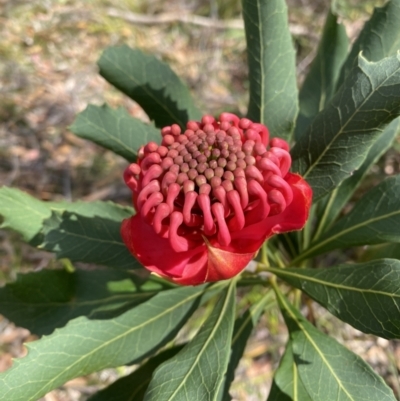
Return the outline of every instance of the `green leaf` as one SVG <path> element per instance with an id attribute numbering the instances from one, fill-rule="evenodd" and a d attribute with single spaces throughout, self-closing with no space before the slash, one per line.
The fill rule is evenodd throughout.
<path id="1" fill-rule="evenodd" d="M 127 272 L 111 270 L 95 270 L 87 271 L 77 270 L 71 273 L 64 270 L 43 270 L 39 272 L 18 275 L 16 282 L 10 283 L 0 289 L 0 313 L 19 326 L 24 327 L 38 335 L 49 334 L 56 328 L 62 327 L 70 320 L 80 316 L 86 316 L 92 319 L 115 317 L 136 305 L 149 299 L 164 287 L 160 284 L 150 281 L 146 282 Z"/>
<path id="2" fill-rule="evenodd" d="M 28 242 L 32 241 L 41 229 L 43 220 L 51 216 L 51 212 L 44 202 L 42 202 L 31 196 L 17 189 L 9 188 L 4 186 L 0 188 L 0 214 L 4 220 L 0 228 L 10 228 L 18 232 L 23 236 L 24 240 Z"/>
<path id="3" fill-rule="evenodd" d="M 269 396 L 267 401 L 312 401 L 303 384 L 299 375 L 297 366 L 294 359 L 292 344 L 290 340 L 286 346 L 285 352 L 281 360 L 279 367 L 275 373 Z"/>
<path id="4" fill-rule="evenodd" d="M 121 269 L 130 269 L 137 268 L 141 266 L 130 253 L 121 238 L 120 233 L 121 222 L 97 216 L 91 217 L 82 216 L 76 213 L 64 212 L 61 214 L 53 211 L 52 216 L 44 222 L 43 227 L 44 239 L 40 247 L 48 251 L 56 253 L 57 258 L 67 258 L 73 261 L 77 261 L 98 264 Z"/>
<path id="5" fill-rule="evenodd" d="M 106 48 L 98 62 L 100 73 L 104 78 L 139 104 L 159 128 L 176 123 L 184 127 L 188 120 L 197 120 L 201 119 L 201 113 L 196 107 L 187 87 L 172 70 L 169 66 L 152 55 L 146 54 L 137 49 L 131 49 L 127 45 Z"/>
<path id="6" fill-rule="evenodd" d="M 360 34 L 354 44 L 342 68 L 338 85 L 339 87 L 348 75 L 356 62 L 358 55 L 362 51 L 364 57 L 371 61 L 377 61 L 389 56 L 396 54 L 400 48 L 400 0 L 390 0 L 383 8 L 375 8 L 374 12 L 370 20 L 366 22 Z"/>
<path id="7" fill-rule="evenodd" d="M 288 396 L 284 391 L 279 388 L 274 380 L 272 383 L 267 401 L 293 401 L 294 399 Z M 287 371 L 286 374 L 289 375 L 290 372 Z M 287 381 L 288 380 L 291 380 L 288 376 Z M 298 400 L 299 399 L 295 400 L 298 401 Z"/>
<path id="8" fill-rule="evenodd" d="M 128 218 L 135 214 L 135 210 L 133 208 L 119 205 L 109 201 L 105 201 L 85 202 L 81 201 L 73 202 L 52 202 L 44 202 L 51 210 L 59 213 L 60 214 L 65 211 L 78 214 L 85 217 L 93 217 L 98 216 L 115 221 L 120 222 L 124 219 Z"/>
<path id="9" fill-rule="evenodd" d="M 166 350 L 152 358 L 150 358 L 147 362 L 132 373 L 122 378 L 117 380 L 111 385 L 95 394 L 95 395 L 91 397 L 86 401 L 143 401 L 145 393 L 153 373 L 158 366 L 167 360 L 175 356 L 183 347 L 181 345 Z"/>
<path id="10" fill-rule="evenodd" d="M 266 309 L 277 304 L 273 298 L 273 292 L 269 291 L 266 295 L 262 297 L 259 301 L 251 306 L 240 318 L 236 319 L 233 332 L 231 353 L 227 371 L 223 383 L 220 388 L 218 396 L 216 400 L 230 401 L 229 389 L 231 384 L 234 379 L 235 371 L 243 355 L 247 342 L 261 315 Z"/>
<path id="11" fill-rule="evenodd" d="M 393 259 L 383 259 L 361 264 L 341 265 L 324 269 L 283 269 L 271 268 L 272 272 L 290 284 L 303 291 L 326 308 L 333 314 L 347 323 L 364 332 L 387 338 L 400 338 L 400 319 L 399 315 L 400 305 L 400 261 Z"/>
<path id="12" fill-rule="evenodd" d="M 277 289 L 277 298 L 290 333 L 294 358 L 301 380 L 311 399 L 317 401 L 395 401 L 392 390 L 386 385 L 381 377 L 376 374 L 366 362 L 333 339 L 320 332 L 299 313 Z"/>
<path id="13" fill-rule="evenodd" d="M 151 141 L 160 143 L 161 139 L 161 133 L 152 125 L 146 124 L 135 118 L 131 117 L 127 111 L 121 107 L 115 110 L 106 105 L 100 106 L 89 105 L 83 112 L 79 113 L 70 129 L 73 133 L 82 138 L 87 139 L 105 148 L 110 150 L 131 162 L 135 161 L 137 157 L 137 152 L 140 147 Z"/>
<path id="14" fill-rule="evenodd" d="M 315 234 L 314 239 L 318 238 L 337 218 L 344 207 L 350 199 L 366 175 L 370 168 L 391 146 L 394 140 L 400 131 L 400 119 L 398 118 L 389 124 L 370 149 L 365 160 L 359 169 L 354 172 L 354 174 L 342 182 L 340 186 L 336 188 L 329 194 L 322 199 L 318 205 L 318 229 Z"/>
<path id="15" fill-rule="evenodd" d="M 387 124 L 400 114 L 400 53 L 395 56 L 384 59 L 375 63 L 367 61 L 361 54 L 358 59 L 358 66 L 354 68 L 344 84 L 324 110 L 318 114 L 292 150 L 293 163 L 292 170 L 300 173 L 312 187 L 315 201 L 331 191 L 362 165 L 371 147 Z"/>
<path id="16" fill-rule="evenodd" d="M 243 14 L 247 43 L 250 87 L 250 95 L 248 117 L 252 120 L 266 125 L 273 137 L 278 136 L 290 141 L 293 132 L 298 111 L 298 95 L 295 64 L 295 53 L 288 25 L 287 7 L 284 0 L 271 0 L 267 1 L 253 0 L 243 1 Z"/>
<path id="17" fill-rule="evenodd" d="M 164 291 L 138 306 L 111 320 L 91 320 L 84 317 L 80 317 L 69 322 L 64 328 L 58 329 L 51 335 L 44 337 L 40 340 L 27 344 L 28 353 L 26 357 L 15 360 L 12 368 L 0 375 L 0 401 L 35 401 L 48 392 L 73 378 L 108 368 L 116 367 L 128 363 L 137 363 L 145 357 L 154 352 L 173 338 L 186 321 L 198 304 L 205 287 L 198 287 L 185 287 Z"/>
<path id="18" fill-rule="evenodd" d="M 83 216 L 89 217 L 100 216 L 112 220 L 121 222 L 124 218 L 127 218 L 134 214 L 134 209 L 127 207 L 123 207 L 112 202 L 104 202 L 100 201 L 92 202 L 49 202 L 41 201 L 15 188 L 0 187 L 0 214 L 4 220 L 0 228 L 10 228 L 22 235 L 25 241 L 29 242 L 33 245 L 39 245 L 43 239 L 39 235 L 43 229 L 43 221 L 51 217 L 52 210 L 60 212 L 66 211 L 75 212 Z"/>
<path id="19" fill-rule="evenodd" d="M 388 242 L 400 242 L 400 175 L 387 178 L 377 186 L 373 188 L 368 192 L 354 205 L 353 209 L 316 240 L 293 261 L 293 266 L 301 260 L 335 249 L 346 248 L 353 246 L 361 245 L 376 244 Z"/>
<path id="20" fill-rule="evenodd" d="M 236 281 L 232 280 L 229 287 L 225 290 L 212 312 L 192 341 L 180 352 L 174 357 L 161 365 L 155 372 L 145 396 L 145 401 L 182 400 L 190 401 L 215 399 L 227 368 L 230 351 L 230 340 L 232 335 L 235 311 L 235 295 Z"/>
<path id="21" fill-rule="evenodd" d="M 321 111 L 334 95 L 337 81 L 341 67 L 347 55 L 347 51 L 349 43 L 344 26 L 337 21 L 337 16 L 330 10 L 329 10 L 320 42 L 317 53 L 312 63 L 299 94 L 300 110 L 296 124 L 295 137 L 297 141 L 319 111 Z"/>

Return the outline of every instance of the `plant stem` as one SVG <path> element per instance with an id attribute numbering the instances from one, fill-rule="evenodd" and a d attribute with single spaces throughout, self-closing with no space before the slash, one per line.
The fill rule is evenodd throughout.
<path id="1" fill-rule="evenodd" d="M 261 251 L 261 261 L 265 266 L 269 266 L 268 253 L 268 247 L 267 242 L 266 240 L 262 246 Z"/>
<path id="2" fill-rule="evenodd" d="M 267 279 L 248 277 L 244 277 L 246 278 L 241 278 L 238 282 L 238 286 L 248 286 L 259 285 L 268 286 L 269 284 L 269 283 Z"/>

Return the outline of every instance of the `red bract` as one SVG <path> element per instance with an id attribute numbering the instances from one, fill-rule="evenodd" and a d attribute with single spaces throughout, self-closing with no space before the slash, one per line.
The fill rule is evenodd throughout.
<path id="1" fill-rule="evenodd" d="M 222 113 L 218 121 L 210 116 L 204 116 L 201 122 L 190 121 L 182 134 L 178 125 L 162 128 L 162 145 L 151 142 L 139 150 L 138 162 L 132 164 L 125 170 L 124 177 L 126 183 L 133 193 L 133 201 L 137 214 L 123 222 L 121 230 L 123 240 L 131 252 L 147 269 L 177 283 L 188 285 L 196 285 L 230 278 L 241 272 L 252 259 L 265 240 L 274 234 L 301 229 L 307 220 L 312 194 L 310 187 L 300 176 L 288 172 L 291 165 L 288 145 L 284 140 L 275 138 L 270 141 L 267 127 L 229 113 Z"/>

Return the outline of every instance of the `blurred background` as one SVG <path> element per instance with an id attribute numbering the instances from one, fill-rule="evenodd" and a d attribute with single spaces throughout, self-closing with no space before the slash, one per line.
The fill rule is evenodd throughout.
<path id="1" fill-rule="evenodd" d="M 246 114 L 248 95 L 246 51 L 240 0 L 76 0 L 0 0 L 0 184 L 19 188 L 42 200 L 110 200 L 129 205 L 130 193 L 123 183 L 122 176 L 126 163 L 123 159 L 93 144 L 75 137 L 68 129 L 77 114 L 90 103 L 101 105 L 106 102 L 113 107 L 124 106 L 133 117 L 149 121 L 138 105 L 109 85 L 97 72 L 96 60 L 107 46 L 123 43 L 154 54 L 169 64 L 190 88 L 197 103 L 205 113 L 216 115 L 223 111 Z M 238 370 L 232 393 L 235 400 L 266 400 L 273 374 L 284 347 L 286 332 L 279 319 L 277 311 L 272 310 L 260 323 L 251 340 Z M 317 326 L 324 331 L 332 331 L 336 338 L 368 361 L 387 381 L 399 397 L 400 346 L 398 342 L 377 339 L 359 332 L 317 309 Z M 297 67 L 300 86 L 313 58 L 329 4 L 328 0 L 288 0 L 290 27 L 297 52 Z M 17 273 L 57 266 L 50 255 L 22 243 L 17 235 L 0 229 L 0 285 L 15 278 Z M 74 380 L 43 398 L 47 401 L 84 401 L 94 392 L 129 371 L 125 368 L 106 371 Z M 15 326 L 0 314 L 0 372 L 11 366 L 12 358 L 24 355 L 23 342 L 36 339 L 26 330 Z M 335 5 L 350 38 L 354 39 L 375 6 L 382 5 L 384 1 L 338 0 Z M 372 172 L 377 176 L 390 175 L 399 171 L 400 154 L 393 148 Z"/>

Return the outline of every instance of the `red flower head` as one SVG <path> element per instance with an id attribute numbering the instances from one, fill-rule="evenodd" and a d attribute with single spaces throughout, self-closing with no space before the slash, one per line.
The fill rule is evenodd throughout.
<path id="1" fill-rule="evenodd" d="M 229 113 L 222 113 L 218 121 L 210 116 L 204 116 L 200 122 L 190 121 L 183 135 L 179 126 L 175 124 L 162 129 L 162 142 L 160 146 L 152 141 L 139 150 L 138 162 L 132 164 L 125 170 L 124 177 L 126 183 L 133 193 L 133 201 L 137 214 L 123 221 L 121 231 L 123 240 L 133 255 L 149 270 L 180 284 L 194 285 L 232 278 L 243 270 L 266 239 L 274 234 L 301 229 L 307 220 L 312 194 L 310 187 L 299 175 L 288 173 L 291 163 L 288 144 L 284 140 L 276 138 L 269 141 L 269 133 L 265 126 Z"/>

